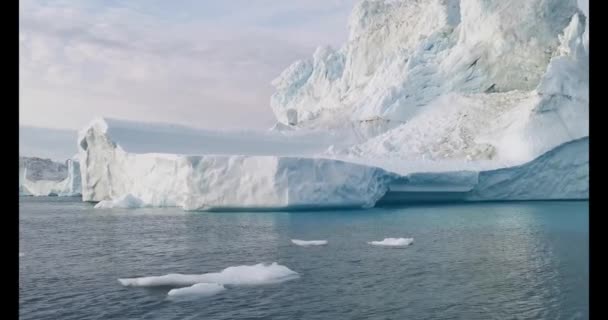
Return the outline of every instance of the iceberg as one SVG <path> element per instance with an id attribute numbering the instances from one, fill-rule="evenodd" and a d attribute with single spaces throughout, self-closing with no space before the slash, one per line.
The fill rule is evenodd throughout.
<path id="1" fill-rule="evenodd" d="M 349 37 L 341 48 L 319 47 L 310 58 L 294 62 L 272 82 L 276 90 L 269 101 L 278 123 L 269 131 L 216 132 L 160 123 L 142 123 L 104 118 L 95 119 L 79 132 L 78 140 L 82 201 L 97 202 L 97 208 L 172 207 L 195 210 L 351 208 L 368 208 L 377 204 L 425 201 L 456 201 L 588 199 L 589 34 L 588 2 L 577 0 L 431 0 L 427 1 L 363 0 L 356 3 L 348 23 Z"/>
<path id="2" fill-rule="evenodd" d="M 65 164 L 55 162 L 49 159 L 43 159 L 32 157 L 20 157 L 19 188 L 19 192 L 20 196 L 79 196 L 81 192 L 80 164 L 76 158 L 68 159 Z"/>
<path id="3" fill-rule="evenodd" d="M 225 155 L 217 154 L 195 155 L 162 153 L 163 145 L 151 144 L 158 141 L 154 134 L 138 137 L 127 133 L 130 127 L 128 122 L 98 119 L 80 133 L 79 143 L 82 173 L 82 196 L 84 201 L 96 202 L 105 201 L 99 207 L 107 207 L 127 202 L 153 207 L 180 207 L 186 210 L 228 210 L 242 208 L 263 209 L 337 207 L 371 207 L 386 192 L 388 179 L 393 175 L 382 169 L 337 160 L 309 157 L 257 155 Z M 172 133 L 164 135 L 164 139 L 174 139 L 175 143 L 166 143 L 169 148 L 183 147 L 196 138 L 194 129 L 174 127 Z M 158 132 L 164 129 L 164 125 L 132 123 L 132 127 L 141 131 L 143 125 L 151 132 Z M 139 139 L 134 145 L 137 149 L 146 146 L 155 153 L 139 153 L 129 152 L 133 136 Z M 113 135 L 115 123 L 123 139 L 117 141 Z M 259 148 L 265 148 L 264 141 L 258 141 Z M 150 144 L 143 143 L 145 137 L 150 139 Z M 106 202 L 117 199 L 122 199 L 115 202 Z"/>
<path id="4" fill-rule="evenodd" d="M 311 240 L 305 241 L 307 240 L 302 240 L 292 239 L 291 242 L 295 244 L 295 245 L 307 247 L 310 246 L 320 246 L 327 245 L 328 241 L 326 240 Z"/>

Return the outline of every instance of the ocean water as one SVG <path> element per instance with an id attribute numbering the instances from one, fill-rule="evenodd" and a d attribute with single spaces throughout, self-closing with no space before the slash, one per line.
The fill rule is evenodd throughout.
<path id="1" fill-rule="evenodd" d="M 20 198 L 20 319 L 446 319 L 587 319 L 589 298 L 588 202 L 533 202 L 430 205 L 379 208 L 359 211 L 188 213 L 178 209 L 99 210 L 74 198 Z M 276 262 L 300 273 L 298 279 L 277 284 L 248 287 L 232 287 L 214 296 L 182 300 L 168 299 L 167 292 L 172 288 L 137 288 L 120 286 L 119 278 L 163 275 L 173 273 L 196 274 L 220 271 L 226 267 L 262 263 Z M 388 237 L 413 237 L 415 243 L 403 249 L 375 247 L 366 243 Z M 302 247 L 292 244 L 290 239 L 329 240 L 326 246 Z"/>

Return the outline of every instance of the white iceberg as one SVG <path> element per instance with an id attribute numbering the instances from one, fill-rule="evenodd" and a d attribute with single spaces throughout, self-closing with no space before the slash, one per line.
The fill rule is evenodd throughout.
<path id="1" fill-rule="evenodd" d="M 394 247 L 406 247 L 412 244 L 414 240 L 413 238 L 385 238 L 384 240 L 380 241 L 375 241 L 367 242 L 370 244 L 375 246 Z"/>
<path id="2" fill-rule="evenodd" d="M 171 274 L 160 276 L 118 279 L 123 286 L 132 287 L 144 287 L 167 286 L 179 287 L 190 286 L 200 283 L 209 283 L 233 286 L 256 286 L 261 285 L 274 284 L 296 279 L 300 276 L 298 273 L 284 266 L 275 262 L 271 264 L 264 264 L 248 265 L 229 267 L 218 273 L 209 273 L 197 275 Z"/>
<path id="3" fill-rule="evenodd" d="M 320 246 L 327 245 L 328 241 L 326 240 L 304 240 L 292 239 L 291 242 L 299 246 L 306 246 L 304 247 L 311 246 Z"/>
<path id="4" fill-rule="evenodd" d="M 387 180 L 393 176 L 382 169 L 335 160 L 311 157 L 236 155 L 186 155 L 162 153 L 134 153 L 124 149 L 121 141 L 117 141 L 109 134 L 115 131 L 125 133 L 123 137 L 126 141 L 138 136 L 138 147 L 147 146 L 157 152 L 163 152 L 164 145 L 149 146 L 157 142 L 154 135 L 134 135 L 135 131 L 147 130 L 153 134 L 165 129 L 164 125 L 141 124 L 101 119 L 95 121 L 81 132 L 79 144 L 82 170 L 82 196 L 84 201 L 95 202 L 120 199 L 129 195 L 141 201 L 141 206 L 160 207 L 181 207 L 187 210 L 212 210 L 242 208 L 260 208 L 264 209 L 334 207 L 371 207 L 387 190 Z M 192 139 L 193 129 L 172 127 L 174 131 L 164 139 L 175 139 L 175 144 L 169 143 L 168 148 L 174 148 L 182 141 Z M 111 206 L 112 202 L 104 202 L 103 206 Z M 134 131 L 130 133 L 131 123 Z"/>
<path id="5" fill-rule="evenodd" d="M 198 283 L 189 287 L 173 289 L 168 292 L 168 296 L 173 297 L 189 297 L 193 296 L 200 297 L 207 297 L 215 295 L 220 293 L 226 289 L 223 285 L 215 283 Z"/>

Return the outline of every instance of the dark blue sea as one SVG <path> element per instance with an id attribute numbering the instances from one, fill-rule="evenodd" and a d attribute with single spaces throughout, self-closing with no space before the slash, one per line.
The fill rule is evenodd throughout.
<path id="1" fill-rule="evenodd" d="M 235 212 L 225 213 L 185 212 L 179 209 L 100 210 L 75 198 L 25 198 L 20 198 L 20 240 L 19 313 L 21 319 L 406 319 L 587 319 L 589 299 L 588 202 L 529 202 L 429 205 L 378 208 L 356 211 L 274 212 Z M 120 286 L 119 278 L 163 275 L 172 273 L 197 274 L 220 271 L 231 266 L 251 265 L 276 262 L 300 273 L 298 279 L 277 284 L 230 288 L 214 296 L 183 300 L 168 299 L 167 292 L 172 288 L 137 288 Z M 414 244 L 402 249 L 388 249 L 367 244 L 388 237 L 414 238 Z M 326 246 L 302 247 L 291 244 L 290 239 L 329 240 Z"/>

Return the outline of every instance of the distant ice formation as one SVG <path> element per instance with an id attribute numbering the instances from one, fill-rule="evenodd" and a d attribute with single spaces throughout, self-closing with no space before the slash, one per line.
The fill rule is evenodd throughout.
<path id="1" fill-rule="evenodd" d="M 81 194 L 81 185 L 80 168 L 79 163 L 76 157 L 67 160 L 65 165 L 47 159 L 43 159 L 32 157 L 20 157 L 19 162 L 19 192 L 20 196 L 77 196 Z"/>
<path id="2" fill-rule="evenodd" d="M 404 247 L 408 246 L 412 244 L 414 240 L 413 238 L 385 238 L 384 240 L 380 241 L 373 241 L 369 242 L 369 244 L 377 246 L 392 247 Z"/>
<path id="3" fill-rule="evenodd" d="M 292 238 L 291 242 L 299 246 L 305 246 L 303 247 L 312 246 L 318 246 L 327 245 L 328 241 L 326 240 L 308 240 L 310 241 L 293 239 Z"/>

